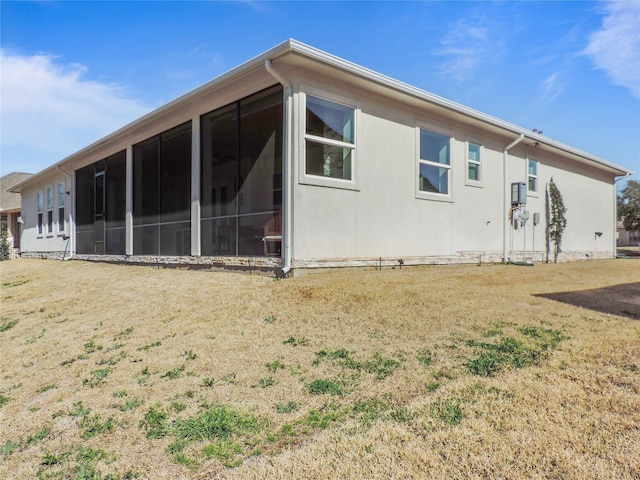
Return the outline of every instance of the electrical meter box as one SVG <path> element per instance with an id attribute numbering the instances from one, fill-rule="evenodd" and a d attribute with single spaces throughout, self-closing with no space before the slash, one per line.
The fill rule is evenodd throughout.
<path id="1" fill-rule="evenodd" d="M 523 182 L 515 182 L 511 184 L 512 193 L 511 196 L 512 201 L 512 205 L 521 205 L 526 204 L 527 191 L 526 190 L 526 184 Z"/>

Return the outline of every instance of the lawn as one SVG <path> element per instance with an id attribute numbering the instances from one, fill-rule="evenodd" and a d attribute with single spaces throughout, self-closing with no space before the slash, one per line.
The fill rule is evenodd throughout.
<path id="1" fill-rule="evenodd" d="M 66 261 L 18 260 L 1 263 L 0 374 L 0 478 L 103 479 L 252 479 L 493 478 L 640 479 L 640 259 L 619 259 L 521 267 L 501 265 L 340 270 L 279 280 L 267 276 Z"/>

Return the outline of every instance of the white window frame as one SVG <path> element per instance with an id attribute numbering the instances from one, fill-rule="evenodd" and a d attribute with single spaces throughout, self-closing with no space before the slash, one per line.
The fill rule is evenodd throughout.
<path id="1" fill-rule="evenodd" d="M 539 194 L 539 184 L 540 186 L 539 177 L 539 172 L 540 162 L 534 159 L 528 158 L 526 164 L 527 191 L 527 195 L 530 196 L 537 197 Z M 529 165 L 532 161 L 536 167 L 536 171 L 534 175 L 529 172 Z M 532 179 L 535 180 L 536 189 L 534 190 L 530 188 L 530 183 Z"/>
<path id="2" fill-rule="evenodd" d="M 42 238 L 44 235 L 45 226 L 44 217 L 44 191 L 39 189 L 36 193 L 36 234 L 37 238 Z"/>
<path id="3" fill-rule="evenodd" d="M 307 87 L 301 87 L 305 90 L 300 92 L 299 123 L 301 143 L 300 141 L 298 171 L 299 169 L 298 182 L 302 184 L 359 191 L 357 180 L 358 163 L 357 158 L 357 146 L 359 107 L 350 99 L 324 91 Z M 313 135 L 306 133 L 306 115 L 307 95 L 353 109 L 353 143 L 345 142 Z M 338 147 L 351 149 L 351 179 L 344 179 L 307 174 L 306 169 L 306 151 L 307 141 Z"/>
<path id="4" fill-rule="evenodd" d="M 55 195 L 54 184 L 50 184 L 45 188 L 46 196 L 45 194 L 46 205 L 46 209 L 45 209 L 47 217 L 46 218 L 46 236 L 50 237 L 54 235 L 54 219 L 55 199 Z M 49 215 L 51 220 L 49 222 Z"/>
<path id="5" fill-rule="evenodd" d="M 474 138 L 470 138 L 465 141 L 465 185 L 477 187 L 482 187 L 483 183 L 483 177 L 484 147 L 481 142 Z M 470 145 L 472 144 L 479 147 L 479 154 L 480 158 L 476 161 L 470 159 Z M 469 179 L 469 167 L 471 163 L 478 166 L 478 180 Z"/>
<path id="6" fill-rule="evenodd" d="M 59 182 L 57 185 L 57 190 L 55 194 L 57 197 L 57 204 L 55 209 L 57 212 L 57 230 L 58 236 L 63 236 L 66 232 L 66 212 L 65 208 L 66 200 L 66 186 L 65 182 Z M 61 209 L 63 214 L 62 218 L 62 222 L 60 222 L 60 217 Z"/>
<path id="7" fill-rule="evenodd" d="M 427 123 L 419 123 L 415 130 L 416 139 L 415 186 L 415 192 L 416 198 L 427 200 L 432 200 L 444 202 L 453 202 L 453 172 L 454 174 L 453 164 L 455 156 L 454 153 L 454 133 L 445 129 L 436 127 Z M 449 138 L 449 165 L 421 159 L 421 131 L 424 130 L 441 135 L 445 136 Z M 448 169 L 448 194 L 441 193 L 427 192 L 420 189 L 420 164 Z"/>

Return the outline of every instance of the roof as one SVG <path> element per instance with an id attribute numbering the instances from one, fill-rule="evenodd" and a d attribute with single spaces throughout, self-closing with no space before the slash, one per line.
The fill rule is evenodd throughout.
<path id="1" fill-rule="evenodd" d="M 32 174 L 19 172 L 12 172 L 0 178 L 0 211 L 5 212 L 5 211 L 20 210 L 21 206 L 21 197 L 19 193 L 13 193 L 9 191 L 11 189 L 16 185 L 24 181 L 33 175 Z"/>
<path id="2" fill-rule="evenodd" d="M 376 89 L 380 93 L 390 97 L 399 96 L 432 106 L 456 116 L 500 132 L 505 135 L 523 135 L 533 143 L 571 158 L 581 163 L 585 163 L 606 171 L 615 176 L 631 175 L 633 172 L 604 159 L 489 115 L 428 92 L 292 39 L 289 39 L 216 78 L 155 110 L 40 172 L 33 177 L 17 185 L 13 190 L 19 192 L 22 186 L 44 175 L 109 143 L 125 136 L 132 131 L 176 111 L 182 106 L 192 102 L 216 89 L 258 69 L 263 69 L 266 60 L 296 63 L 303 62 L 321 69 L 330 69 L 336 75 L 348 76 L 352 80 Z"/>

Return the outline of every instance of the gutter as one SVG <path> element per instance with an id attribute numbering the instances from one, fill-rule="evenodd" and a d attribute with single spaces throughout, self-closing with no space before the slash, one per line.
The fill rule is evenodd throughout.
<path id="1" fill-rule="evenodd" d="M 285 195 L 283 217 L 283 239 L 284 265 L 281 270 L 276 272 L 276 276 L 280 278 L 286 277 L 292 266 L 291 242 L 292 232 L 292 188 L 293 184 L 292 177 L 292 137 L 293 97 L 291 84 L 274 69 L 272 65 L 271 61 L 268 57 L 264 63 L 266 71 L 271 75 L 284 87 L 285 97 L 284 128 L 284 134 L 283 170 Z"/>
<path id="2" fill-rule="evenodd" d="M 519 137 L 510 144 L 505 147 L 503 154 L 503 213 L 504 215 L 502 224 L 503 226 L 503 249 L 502 253 L 503 263 L 507 264 L 507 237 L 509 210 L 508 194 L 509 190 L 508 179 L 508 151 L 523 141 L 525 137 L 524 133 L 521 133 Z"/>
<path id="3" fill-rule="evenodd" d="M 75 250 L 75 243 L 74 241 L 75 237 L 74 228 L 75 224 L 74 220 L 74 207 L 75 203 L 74 198 L 73 179 L 72 175 L 63 170 L 60 165 L 56 164 L 55 169 L 69 179 L 69 191 L 67 191 L 65 187 L 65 195 L 68 193 L 70 198 L 70 203 L 68 211 L 69 234 L 68 238 L 69 246 L 69 253 L 71 259 L 74 256 Z M 64 253 L 63 255 L 63 261 L 64 259 Z"/>

